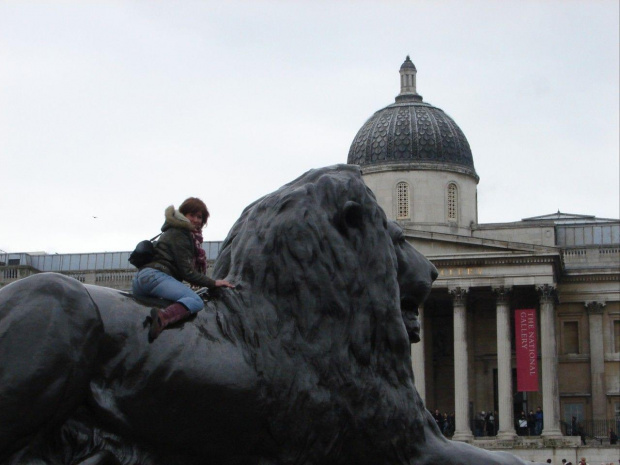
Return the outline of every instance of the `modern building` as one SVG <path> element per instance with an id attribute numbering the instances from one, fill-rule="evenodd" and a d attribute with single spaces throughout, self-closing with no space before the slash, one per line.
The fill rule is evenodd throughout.
<path id="1" fill-rule="evenodd" d="M 388 217 L 401 223 L 409 240 L 436 265 L 440 274 L 421 313 L 423 340 L 412 346 L 413 364 L 417 387 L 429 409 L 454 413 L 454 439 L 469 441 L 482 432 L 476 422 L 482 411 L 494 413 L 494 432 L 501 441 L 518 440 L 517 418 L 541 407 L 545 421 L 540 438 L 557 440 L 571 434 L 572 416 L 592 435 L 606 436 L 609 427 L 620 420 L 620 220 L 557 212 L 507 223 L 479 224 L 476 191 L 479 180 L 468 141 L 458 125 L 444 111 L 424 101 L 417 91 L 415 66 L 408 57 L 400 68 L 401 86 L 394 103 L 375 112 L 358 131 L 349 151 L 348 163 L 360 165 L 366 184 L 372 189 Z M 533 385 L 519 391 L 516 380 L 525 382 L 528 372 Z M 525 353 L 524 371 L 517 371 L 517 358 Z"/>
<path id="2" fill-rule="evenodd" d="M 444 111 L 424 101 L 417 91 L 415 66 L 408 57 L 400 68 L 401 89 L 394 103 L 374 113 L 354 137 L 347 163 L 360 165 L 366 182 L 389 217 L 402 225 L 408 239 L 437 266 L 440 274 L 427 301 L 420 310 L 422 341 L 412 346 L 412 359 L 417 388 L 430 410 L 454 413 L 453 439 L 468 441 L 490 432 L 476 423 L 481 411 L 495 412 L 492 439 L 504 448 L 525 441 L 517 421 L 520 414 L 542 408 L 545 423 L 536 440 L 546 445 L 578 444 L 580 440 L 571 437 L 573 416 L 590 436 L 606 436 L 609 427 L 620 427 L 620 220 L 557 212 L 507 223 L 480 224 L 478 220 L 477 193 L 478 177 L 468 141 L 458 125 Z M 128 290 L 135 270 L 127 261 L 129 252 L 54 255 L 0 252 L 0 286 L 34 273 L 52 271 L 68 274 L 83 282 Z M 222 244 L 213 241 L 204 245 L 211 265 Z M 516 360 L 525 357 L 523 368 Z"/>

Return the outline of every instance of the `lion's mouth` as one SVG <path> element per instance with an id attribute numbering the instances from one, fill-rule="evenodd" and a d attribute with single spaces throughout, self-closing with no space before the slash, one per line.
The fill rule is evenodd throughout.
<path id="1" fill-rule="evenodd" d="M 417 300 L 412 297 L 408 296 L 404 296 L 401 300 L 401 311 L 416 317 L 416 321 L 419 314 Z"/>
<path id="2" fill-rule="evenodd" d="M 409 338 L 411 343 L 415 343 L 420 341 L 420 323 L 418 318 L 419 314 L 418 304 L 416 300 L 408 296 L 406 296 L 401 299 L 401 312 Z"/>

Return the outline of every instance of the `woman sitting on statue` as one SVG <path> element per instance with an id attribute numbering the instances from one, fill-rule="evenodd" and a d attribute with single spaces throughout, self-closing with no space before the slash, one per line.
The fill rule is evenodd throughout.
<path id="1" fill-rule="evenodd" d="M 146 297 L 151 296 L 176 301 L 162 310 L 155 308 L 151 310 L 151 324 L 148 338 L 153 341 L 168 325 L 182 320 L 203 309 L 205 303 L 191 288 L 182 283 L 185 281 L 193 285 L 207 288 L 224 287 L 233 288 L 234 285 L 224 280 L 214 280 L 205 275 L 207 267 L 205 250 L 201 246 L 203 239 L 201 231 L 206 225 L 210 215 L 205 204 L 198 198 L 190 197 L 183 202 L 177 211 L 170 205 L 165 211 L 165 222 L 161 229 L 162 233 L 155 245 L 153 259 L 142 267 L 133 279 L 132 286 L 134 295 Z"/>

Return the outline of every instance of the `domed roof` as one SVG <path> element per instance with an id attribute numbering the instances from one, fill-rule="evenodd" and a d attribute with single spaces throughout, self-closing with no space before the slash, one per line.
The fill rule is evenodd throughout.
<path id="1" fill-rule="evenodd" d="M 405 60 L 401 66 L 400 70 L 401 70 L 408 68 L 412 68 L 410 69 L 416 70 L 415 66 L 408 55 L 407 56 Z"/>
<path id="2" fill-rule="evenodd" d="M 429 169 L 459 172 L 473 177 L 478 181 L 469 144 L 465 136 L 454 120 L 438 108 L 426 103 L 416 91 L 416 68 L 408 57 L 400 68 L 401 80 L 401 92 L 396 98 L 396 102 L 378 111 L 368 119 L 357 134 L 350 148 L 347 163 L 359 165 L 363 168 L 378 167 L 413 170 Z"/>

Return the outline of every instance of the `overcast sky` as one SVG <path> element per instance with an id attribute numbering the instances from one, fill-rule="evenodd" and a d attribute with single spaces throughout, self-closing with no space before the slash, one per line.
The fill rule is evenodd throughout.
<path id="1" fill-rule="evenodd" d="M 212 214 L 204 240 L 222 240 L 247 204 L 312 168 L 346 162 L 350 144 L 365 121 L 376 111 L 393 102 L 399 91 L 399 68 L 408 53 L 417 68 L 418 93 L 452 117 L 467 136 L 480 180 L 478 191 L 480 223 L 513 221 L 558 211 L 619 218 L 619 9 L 617 0 L 559 1 L 259 1 L 57 1 L 1 0 L 0 11 L 0 249 L 10 252 L 64 253 L 131 250 L 139 240 L 158 234 L 165 207 L 195 195 L 205 200 Z"/>

